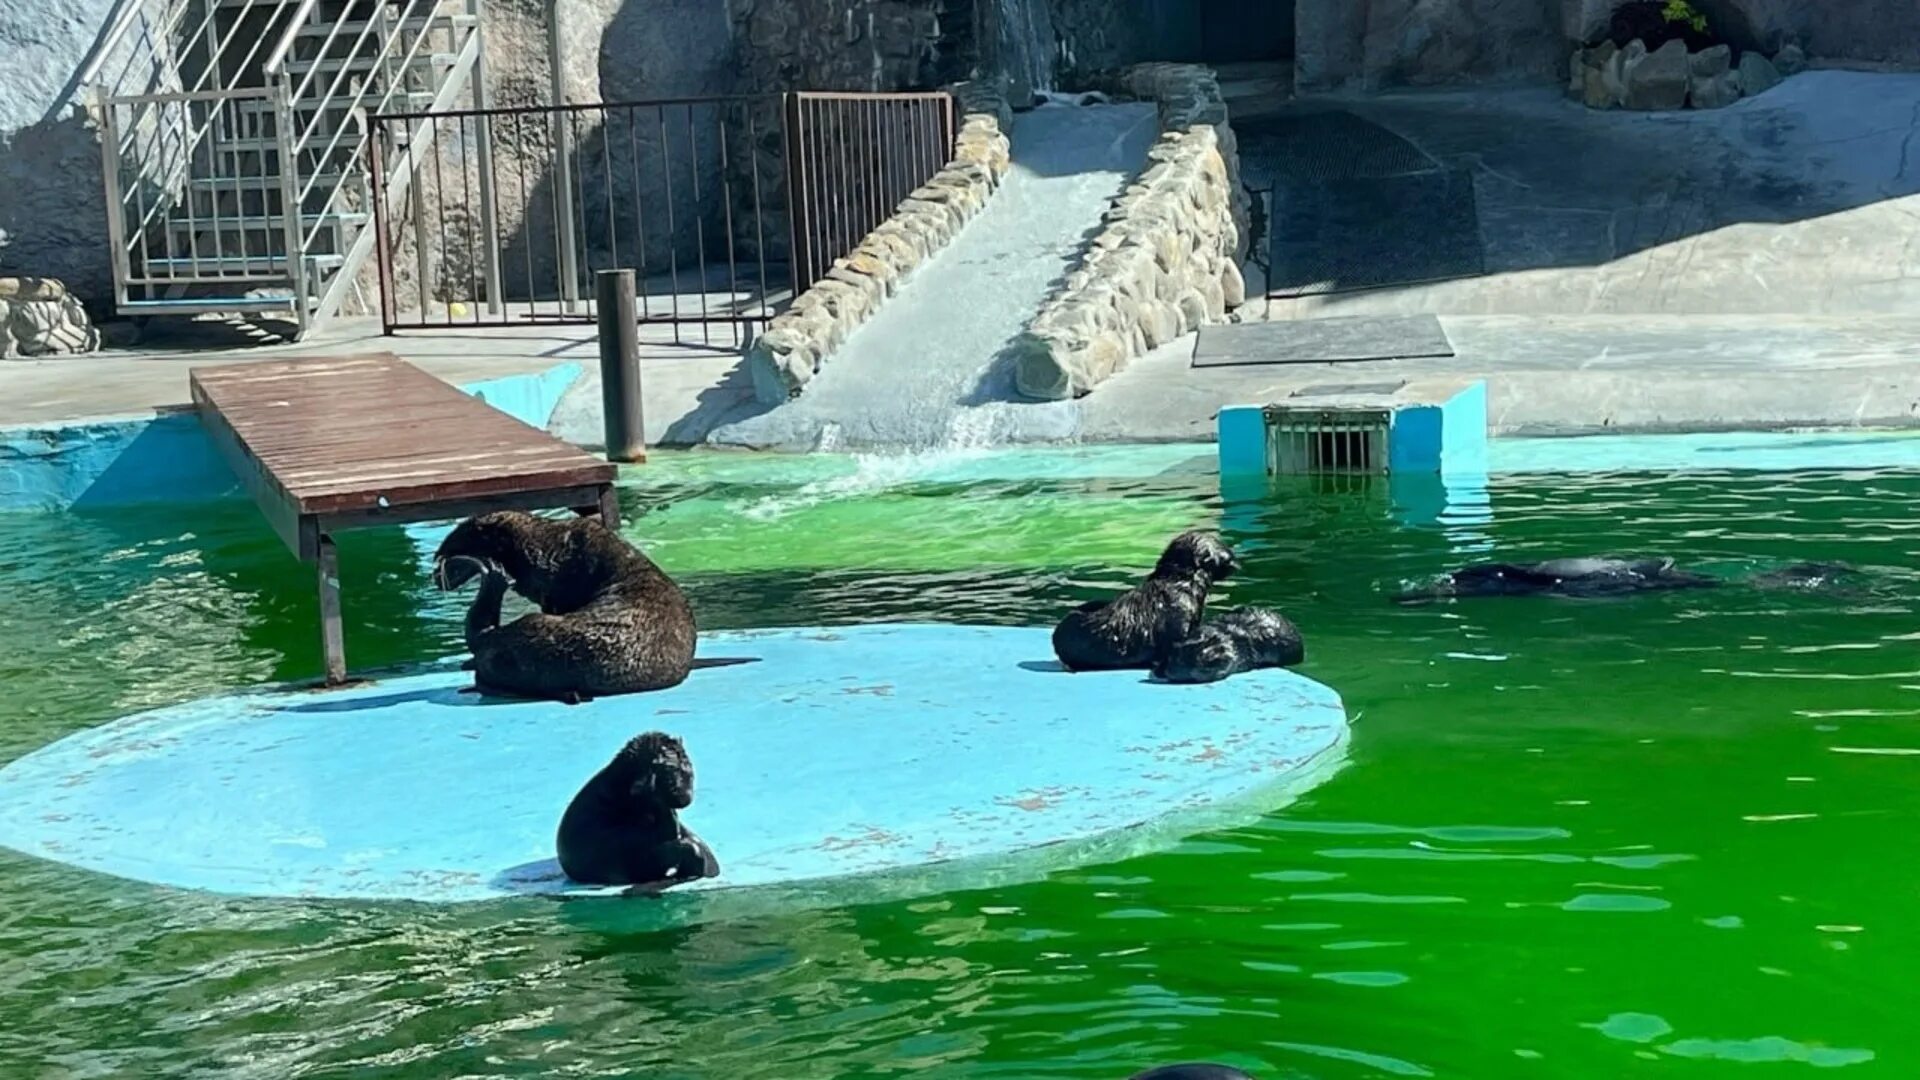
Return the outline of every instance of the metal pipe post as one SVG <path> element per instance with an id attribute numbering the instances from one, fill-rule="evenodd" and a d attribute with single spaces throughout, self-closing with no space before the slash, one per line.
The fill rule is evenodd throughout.
<path id="1" fill-rule="evenodd" d="M 570 116 L 565 110 L 567 103 L 560 22 L 563 5 L 556 0 L 550 7 L 548 26 L 548 44 L 555 166 L 555 221 L 559 249 L 559 291 L 562 310 L 569 313 L 575 310 L 579 300 L 578 247 L 573 187 L 574 182 Z"/>
<path id="2" fill-rule="evenodd" d="M 323 535 L 319 538 L 316 564 L 326 686 L 337 686 L 345 683 L 347 678 L 337 550 L 331 536 Z"/>
<path id="3" fill-rule="evenodd" d="M 642 407 L 635 272 L 629 269 L 599 271 L 597 275 L 597 312 L 606 454 L 610 461 L 632 463 L 645 461 L 644 421 Z"/>

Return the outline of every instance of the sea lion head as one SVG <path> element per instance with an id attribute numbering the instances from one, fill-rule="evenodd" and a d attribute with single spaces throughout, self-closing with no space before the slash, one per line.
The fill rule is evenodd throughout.
<path id="1" fill-rule="evenodd" d="M 538 520 L 523 512 L 501 511 L 480 515 L 461 522 L 444 540 L 435 554 L 434 583 L 444 591 L 458 590 L 490 567 L 499 567 L 516 577 L 512 569 L 516 563 L 525 564 L 524 550 L 530 521 Z"/>
<path id="2" fill-rule="evenodd" d="M 674 810 L 685 809 L 694 799 L 694 770 L 683 742 L 678 738 L 659 732 L 649 732 L 630 740 L 621 750 L 618 759 L 625 767 L 624 773 L 632 796 L 651 802 L 663 802 Z"/>
<path id="3" fill-rule="evenodd" d="M 1200 531 L 1188 531 L 1176 537 L 1163 552 L 1156 566 L 1156 574 L 1185 575 L 1199 574 L 1215 581 L 1225 579 L 1240 569 L 1240 563 L 1232 551 L 1213 534 Z"/>

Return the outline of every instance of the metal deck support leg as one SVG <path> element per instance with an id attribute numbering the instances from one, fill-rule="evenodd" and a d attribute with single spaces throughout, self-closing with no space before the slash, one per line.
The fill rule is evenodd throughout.
<path id="1" fill-rule="evenodd" d="M 608 485 L 601 490 L 599 509 L 600 521 L 608 528 L 616 531 L 620 528 L 620 512 L 617 489 L 612 485 Z"/>
<path id="2" fill-rule="evenodd" d="M 334 686 L 346 683 L 347 676 L 341 608 L 337 550 L 331 537 L 324 534 L 319 537 L 316 559 L 326 685 Z"/>

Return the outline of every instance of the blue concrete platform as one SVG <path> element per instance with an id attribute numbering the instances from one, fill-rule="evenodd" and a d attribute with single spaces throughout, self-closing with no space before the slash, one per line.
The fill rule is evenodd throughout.
<path id="1" fill-rule="evenodd" d="M 1033 851 L 1124 854 L 1114 837 L 1160 832 L 1163 822 L 1198 822 L 1213 808 L 1272 809 L 1290 788 L 1338 758 L 1348 728 L 1336 693 L 1295 673 L 1267 670 L 1209 686 L 1156 685 L 1139 673 L 1065 674 L 1052 662 L 1047 630 L 916 625 L 719 633 L 702 638 L 701 658 L 753 661 L 698 670 L 676 689 L 578 705 L 487 700 L 461 691 L 471 677 L 447 668 L 334 691 L 273 689 L 205 699 L 137 715 L 73 735 L 0 769 L 0 845 L 81 868 L 168 886 L 254 896 L 459 901 L 575 891 L 552 860 L 554 829 L 570 797 L 630 736 L 655 728 L 684 737 L 698 773 L 696 801 L 684 818 L 718 853 L 723 876 L 686 887 L 714 894 L 902 871 L 928 882 L 931 866 L 965 871 L 939 888 L 994 880 L 996 865 Z"/>

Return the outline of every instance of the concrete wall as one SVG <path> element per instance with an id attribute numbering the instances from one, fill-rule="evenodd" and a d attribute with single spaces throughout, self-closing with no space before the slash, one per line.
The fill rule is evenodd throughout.
<path id="1" fill-rule="evenodd" d="M 39 276 L 59 278 L 96 312 L 110 299 L 112 281 L 98 137 L 83 108 L 78 76 L 96 47 L 113 12 L 115 0 L 0 0 L 0 57 L 4 57 L 5 78 L 0 80 L 0 276 Z M 153 79 L 154 71 L 131 69 L 109 63 L 107 71 L 123 77 L 129 93 Z"/>

